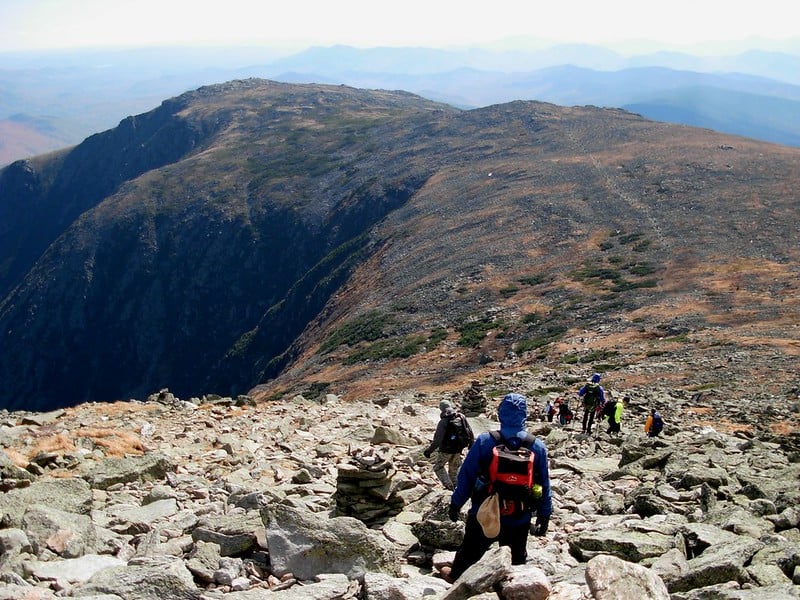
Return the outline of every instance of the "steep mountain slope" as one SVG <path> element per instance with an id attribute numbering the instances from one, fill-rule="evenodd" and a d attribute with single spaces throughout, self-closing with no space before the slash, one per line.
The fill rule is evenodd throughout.
<path id="1" fill-rule="evenodd" d="M 381 224 L 376 234 L 383 247 L 330 304 L 318 327 L 310 327 L 295 347 L 299 359 L 276 380 L 259 389 L 266 396 L 288 390 L 330 390 L 364 398 L 403 389 L 463 389 L 472 379 L 490 380 L 528 364 L 547 365 L 558 371 L 604 371 L 611 386 L 664 384 L 697 396 L 709 390 L 743 399 L 760 395 L 772 402 L 795 401 L 800 341 L 798 327 L 798 198 L 791 190 L 800 176 L 797 150 L 646 120 L 622 111 L 558 107 L 533 103 L 513 103 L 465 113 L 462 121 L 483 124 L 481 146 L 461 149 L 458 156 L 469 160 L 437 173 L 415 197 Z M 393 354 L 382 349 L 387 339 L 407 340 L 422 332 L 425 352 L 394 360 L 363 360 Z M 377 343 L 367 324 L 389 322 Z"/>
<path id="2" fill-rule="evenodd" d="M 465 112 L 404 93 L 246 80 L 201 89 L 172 100 L 61 155 L 13 165 L 0 173 L 2 303 L 0 307 L 2 406 L 40 409 L 83 401 L 138 397 L 165 386 L 183 397 L 211 392 L 236 393 L 271 379 L 261 394 L 290 389 L 332 389 L 366 395 L 410 382 L 433 386 L 461 385 L 488 362 L 534 360 L 624 371 L 633 355 L 646 359 L 674 352 L 697 358 L 695 353 L 751 339 L 767 355 L 797 361 L 797 199 L 793 191 L 800 177 L 800 150 L 649 121 L 624 111 L 518 102 Z M 657 348 L 651 341 L 670 338 Z"/>

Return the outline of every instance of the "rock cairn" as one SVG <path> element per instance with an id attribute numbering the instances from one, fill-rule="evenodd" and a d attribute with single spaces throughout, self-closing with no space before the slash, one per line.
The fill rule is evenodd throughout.
<path id="1" fill-rule="evenodd" d="M 397 489 L 393 481 L 396 471 L 392 462 L 374 447 L 352 451 L 348 458 L 337 466 L 336 499 L 336 515 L 341 516 L 348 516 L 356 518 L 369 526 L 381 525 L 402 511 L 404 504 L 403 498 L 396 493 Z"/>
<path id="2" fill-rule="evenodd" d="M 477 416 L 485 413 L 488 402 L 487 396 L 483 390 L 484 386 L 480 381 L 473 380 L 469 388 L 462 393 L 461 404 L 462 410 L 466 416 Z"/>

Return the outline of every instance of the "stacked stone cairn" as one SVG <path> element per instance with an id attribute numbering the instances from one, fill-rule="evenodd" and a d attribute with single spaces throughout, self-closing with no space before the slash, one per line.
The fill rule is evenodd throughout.
<path id="1" fill-rule="evenodd" d="M 348 453 L 348 457 L 337 466 L 336 515 L 354 517 L 370 527 L 380 526 L 402 511 L 405 503 L 402 497 L 396 493 L 397 489 L 393 481 L 396 470 L 390 458 L 382 454 L 378 448 L 372 447 L 352 450 Z"/>
<path id="2" fill-rule="evenodd" d="M 469 388 L 464 391 L 461 402 L 462 410 L 466 416 L 477 416 L 485 412 L 488 401 L 487 397 L 483 390 L 483 384 L 479 381 L 473 380 Z"/>

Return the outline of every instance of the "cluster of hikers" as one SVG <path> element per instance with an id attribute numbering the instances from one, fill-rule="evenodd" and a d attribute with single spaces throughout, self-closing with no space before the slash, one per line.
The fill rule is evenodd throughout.
<path id="1" fill-rule="evenodd" d="M 578 392 L 579 401 L 583 410 L 581 426 L 581 433 L 591 435 L 595 421 L 599 422 L 604 420 L 608 422 L 608 427 L 606 432 L 610 435 L 620 435 L 623 410 L 629 405 L 630 399 L 627 395 L 620 401 L 613 399 L 600 384 L 601 377 L 600 373 L 594 373 L 588 382 L 582 386 Z M 553 422 L 557 418 L 560 425 L 567 426 L 572 424 L 574 413 L 570 408 L 568 400 L 564 397 L 559 397 L 554 401 L 548 398 L 544 408 L 544 418 L 549 422 Z M 645 433 L 650 437 L 656 437 L 662 432 L 664 423 L 663 419 L 656 409 L 651 409 L 645 424 Z"/>
<path id="2" fill-rule="evenodd" d="M 433 471 L 445 487 L 452 492 L 447 516 L 453 521 L 460 520 L 462 506 L 471 501 L 466 517 L 464 538 L 450 566 L 441 567 L 440 576 L 451 584 L 468 568 L 479 560 L 495 541 L 511 550 L 512 564 L 524 564 L 527 558 L 526 546 L 528 535 L 544 536 L 548 529 L 552 506 L 547 450 L 543 441 L 527 432 L 524 426 L 528 416 L 527 399 L 522 394 L 508 393 L 498 406 L 499 429 L 475 436 L 465 415 L 454 408 L 450 401 L 440 401 L 440 418 L 431 442 L 423 453 L 428 459 L 437 451 Z M 619 435 L 622 414 L 629 401 L 627 395 L 619 403 L 608 397 L 600 383 L 601 376 L 596 372 L 577 393 L 583 408 L 582 434 L 591 434 L 595 419 L 609 421 L 608 433 Z M 543 416 L 551 423 L 557 415 L 560 425 L 570 425 L 574 416 L 565 398 L 557 398 L 554 403 L 548 399 Z M 657 437 L 663 429 L 663 420 L 656 410 L 652 409 L 645 425 L 645 433 L 650 437 Z"/>

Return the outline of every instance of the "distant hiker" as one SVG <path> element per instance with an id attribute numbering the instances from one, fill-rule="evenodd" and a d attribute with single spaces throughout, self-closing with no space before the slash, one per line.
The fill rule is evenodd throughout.
<path id="1" fill-rule="evenodd" d="M 547 531 L 552 508 L 548 462 L 546 448 L 542 440 L 526 432 L 527 400 L 521 394 L 512 393 L 505 396 L 498 409 L 500 430 L 481 433 L 467 454 L 451 498 L 449 516 L 452 521 L 458 520 L 461 507 L 471 498 L 463 541 L 456 554 L 451 568 L 443 567 L 441 573 L 446 580 L 453 582 L 469 567 L 478 561 L 494 541 L 511 548 L 512 564 L 524 564 L 527 557 L 526 545 L 533 513 L 537 515 L 533 531 L 534 535 L 543 536 Z M 484 516 L 485 506 L 493 506 L 494 514 L 488 510 L 489 517 Z"/>
<path id="2" fill-rule="evenodd" d="M 645 433 L 650 437 L 657 437 L 663 429 L 664 424 L 661 416 L 655 409 L 651 409 L 651 413 L 648 417 L 645 424 Z"/>
<path id="3" fill-rule="evenodd" d="M 602 407 L 605 403 L 604 388 L 599 383 L 602 376 L 598 373 L 594 373 L 589 381 L 579 390 L 578 395 L 581 398 L 584 411 L 582 425 L 582 433 L 591 434 L 592 426 L 598 406 Z"/>
<path id="4" fill-rule="evenodd" d="M 548 422 L 552 422 L 554 417 L 556 413 L 556 408 L 552 400 L 548 397 L 545 405 L 544 412 L 544 417 Z"/>
<path id="5" fill-rule="evenodd" d="M 603 414 L 608 418 L 609 426 L 606 432 L 610 435 L 616 434 L 621 435 L 621 419 L 624 408 L 629 404 L 629 397 L 625 396 L 620 403 L 610 398 L 605 404 Z"/>
<path id="6" fill-rule="evenodd" d="M 439 479 L 447 489 L 452 490 L 462 462 L 462 450 L 472 446 L 474 439 L 474 434 L 465 415 L 454 410 L 451 403 L 447 400 L 441 400 L 440 405 L 440 418 L 432 441 L 423 454 L 428 459 L 437 448 L 439 451 L 434 461 L 434 472 Z"/>
<path id="7" fill-rule="evenodd" d="M 560 398 L 556 400 L 556 404 L 558 411 L 559 419 L 559 423 L 563 426 L 570 425 L 573 418 L 573 411 L 569 408 L 568 401 L 564 398 Z"/>
<path id="8" fill-rule="evenodd" d="M 599 418 L 608 421 L 609 426 L 606 432 L 610 434 L 614 432 L 614 417 L 616 412 L 617 402 L 610 394 L 603 406 L 602 413 Z"/>

